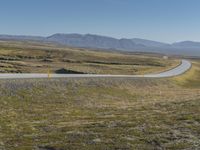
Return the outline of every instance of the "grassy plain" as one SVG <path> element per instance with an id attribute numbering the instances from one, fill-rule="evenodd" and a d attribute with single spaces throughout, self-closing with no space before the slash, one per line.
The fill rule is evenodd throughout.
<path id="1" fill-rule="evenodd" d="M 53 74 L 60 71 L 64 69 L 66 73 L 75 72 L 81 73 L 116 74 L 143 74 L 147 73 L 158 72 L 168 69 L 177 65 L 181 62 L 175 59 L 168 60 L 164 60 L 161 55 L 156 56 L 150 55 L 125 54 L 114 52 L 107 52 L 93 51 L 82 48 L 74 48 L 64 47 L 56 45 L 43 43 L 31 42 L 12 42 L 0 41 L 0 72 L 3 73 L 47 73 L 49 68 Z"/>
<path id="2" fill-rule="evenodd" d="M 189 149 L 198 149 L 200 145 L 200 61 L 196 60 L 193 63 L 193 68 L 185 74 L 174 78 L 160 79 L 145 79 L 103 78 L 99 79 L 95 78 L 69 79 L 31 79 L 9 80 L 0 80 L 0 150 L 6 150 L 78 150 L 122 150 L 145 149 L 149 150 L 160 149 L 172 149 L 176 150 Z M 147 63 L 147 56 L 134 56 L 134 58 L 121 54 L 109 54 L 116 57 L 109 59 L 106 52 L 105 55 L 95 52 L 86 51 L 85 56 L 91 55 L 102 61 L 111 60 L 113 61 L 121 58 L 120 62 L 141 62 Z M 9 53 L 5 49 L 5 56 L 13 55 L 15 50 Z M 149 62 L 156 62 L 161 58 L 153 59 Z M 85 50 L 76 50 L 79 52 L 85 52 Z M 81 54 L 79 58 L 85 61 Z M 18 50 L 15 55 L 20 55 Z M 66 55 L 67 60 L 71 56 Z M 143 62 L 138 58 L 144 58 Z M 20 56 L 24 54 L 24 49 Z M 71 50 L 72 55 L 75 52 Z M 39 50 L 39 56 L 42 56 Z"/>

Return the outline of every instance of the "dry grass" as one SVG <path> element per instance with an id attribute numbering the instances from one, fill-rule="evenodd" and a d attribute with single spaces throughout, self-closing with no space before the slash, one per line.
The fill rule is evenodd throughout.
<path id="1" fill-rule="evenodd" d="M 125 54 L 113 52 L 103 52 L 77 48 L 62 47 L 55 45 L 41 43 L 23 42 L 0 42 L 0 60 L 1 72 L 23 72 L 30 73 L 28 72 L 41 73 L 46 73 L 48 69 L 46 68 L 51 68 L 51 72 L 55 72 L 60 69 L 63 68 L 74 71 L 86 73 L 112 74 L 142 74 L 162 71 L 168 69 L 177 65 L 179 61 L 172 59 L 169 61 L 162 59 L 162 56 L 143 55 L 129 54 Z"/>

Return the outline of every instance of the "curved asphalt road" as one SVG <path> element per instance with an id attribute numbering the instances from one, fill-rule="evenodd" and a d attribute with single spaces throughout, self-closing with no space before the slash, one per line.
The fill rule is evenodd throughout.
<path id="1" fill-rule="evenodd" d="M 178 66 L 175 68 L 168 71 L 156 74 L 137 75 L 109 75 L 91 74 L 50 74 L 51 78 L 83 78 L 98 77 L 96 78 L 108 77 L 129 78 L 163 78 L 176 76 L 180 75 L 184 73 L 190 69 L 192 65 L 191 62 L 190 62 L 186 60 L 182 60 L 182 63 Z M 0 79 L 18 79 L 23 78 L 21 79 L 34 78 L 48 78 L 48 74 L 37 74 L 33 73 L 29 74 L 21 73 L 17 73 L 19 74 L 0 74 Z"/>

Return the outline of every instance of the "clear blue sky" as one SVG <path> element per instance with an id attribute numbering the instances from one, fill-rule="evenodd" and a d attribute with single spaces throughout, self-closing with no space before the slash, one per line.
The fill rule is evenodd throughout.
<path id="1" fill-rule="evenodd" d="M 132 38 L 136 37 L 168 42 L 172 42 L 184 40 L 189 40 L 200 41 L 200 0 L 0 0 L 0 34 L 29 35 L 38 35 L 47 36 L 56 33 L 87 33 L 111 36 L 118 38 Z"/>

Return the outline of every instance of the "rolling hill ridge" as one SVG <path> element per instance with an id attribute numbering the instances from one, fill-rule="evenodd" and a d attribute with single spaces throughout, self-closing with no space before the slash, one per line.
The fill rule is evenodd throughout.
<path id="1" fill-rule="evenodd" d="M 118 39 L 110 37 L 97 35 L 89 34 L 62 34 L 58 33 L 47 37 L 35 36 L 26 36 L 0 35 L 0 40 L 30 40 L 44 42 L 51 42 L 69 46 L 74 47 L 94 48 L 98 49 L 111 50 L 117 50 L 135 52 L 154 52 L 166 54 L 170 54 L 196 56 L 200 56 L 200 42 L 186 41 L 169 44 L 170 43 L 164 43 L 150 40 L 135 38 L 131 39 L 121 38 L 123 39 Z"/>

